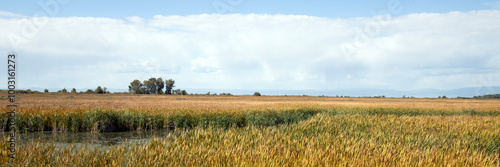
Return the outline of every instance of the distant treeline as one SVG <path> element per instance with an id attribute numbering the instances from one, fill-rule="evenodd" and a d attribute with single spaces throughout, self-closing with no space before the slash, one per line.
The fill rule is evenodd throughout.
<path id="1" fill-rule="evenodd" d="M 98 86 L 95 90 L 89 89 L 85 91 L 83 91 L 77 92 L 75 88 L 74 88 L 70 91 L 69 91 L 65 88 L 62 89 L 55 92 L 50 92 L 48 91 L 50 90 L 46 89 L 42 92 L 35 90 L 28 89 L 24 90 L 16 90 L 16 93 L 21 94 L 32 94 L 51 93 L 58 93 L 62 94 L 67 93 L 77 93 L 84 94 L 82 93 L 89 94 L 103 94 L 110 93 L 105 86 L 103 89 L 101 86 Z M 0 90 L 0 93 L 7 93 L 7 90 Z"/>
<path id="2" fill-rule="evenodd" d="M 475 99 L 500 99 L 500 94 L 487 94 L 489 95 L 477 96 L 472 97 Z"/>

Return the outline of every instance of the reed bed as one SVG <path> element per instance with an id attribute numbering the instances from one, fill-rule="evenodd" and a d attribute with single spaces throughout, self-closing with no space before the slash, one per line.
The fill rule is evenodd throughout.
<path id="1" fill-rule="evenodd" d="M 438 115 L 443 116 L 463 115 L 480 116 L 500 116 L 500 111 L 477 111 L 473 109 L 455 110 L 440 110 L 418 109 L 392 108 L 338 108 L 308 107 L 310 108 L 286 109 L 267 109 L 232 111 L 198 111 L 185 109 L 183 110 L 122 110 L 106 110 L 96 109 L 85 111 L 74 111 L 54 110 L 46 112 L 21 112 L 17 114 L 16 127 L 20 132 L 47 131 L 80 132 L 109 132 L 139 130 L 180 129 L 189 129 L 200 126 L 204 128 L 211 127 L 215 127 L 227 129 L 233 126 L 239 127 L 252 126 L 273 126 L 283 124 L 290 124 L 307 119 L 319 113 L 339 114 L 380 115 L 413 116 Z M 8 131 L 8 117 L 5 116 L 0 119 L 0 128 L 4 131 Z"/>
<path id="2" fill-rule="evenodd" d="M 473 116 L 467 115 L 445 116 L 412 116 L 344 114 L 346 115 L 320 113 L 307 120 L 294 124 L 264 127 L 256 126 L 249 126 L 242 128 L 207 128 L 197 127 L 184 131 L 176 131 L 167 137 L 155 139 L 146 144 L 133 144 L 116 146 L 105 151 L 85 146 L 68 146 L 64 148 L 56 148 L 53 143 L 36 143 L 32 145 L 23 145 L 18 149 L 16 162 L 10 162 L 4 150 L 0 159 L 0 164 L 14 163 L 20 166 L 72 166 L 76 165 L 81 166 L 361 166 L 495 166 L 499 166 L 500 148 L 500 116 Z M 5 148 L 7 144 L 2 139 L 0 146 Z"/>
<path id="3" fill-rule="evenodd" d="M 70 132 L 91 131 L 119 131 L 173 128 L 192 128 L 198 126 L 207 127 L 210 123 L 227 128 L 235 124 L 239 127 L 249 125 L 274 125 L 291 123 L 308 118 L 316 113 L 331 112 L 343 114 L 396 115 L 467 115 L 490 116 L 500 115 L 500 104 L 498 100 L 456 99 L 416 99 L 352 98 L 312 97 L 262 97 L 240 96 L 178 96 L 156 95 L 98 95 L 76 94 L 22 94 L 17 100 L 18 105 L 16 126 L 21 132 L 38 131 L 66 131 Z M 6 115 L 8 101 L 0 101 L 0 131 L 7 131 L 7 119 Z"/>

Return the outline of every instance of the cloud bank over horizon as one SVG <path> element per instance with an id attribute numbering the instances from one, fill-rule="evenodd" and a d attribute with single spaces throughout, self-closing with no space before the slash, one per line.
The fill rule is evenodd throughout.
<path id="1" fill-rule="evenodd" d="M 206 14 L 182 16 L 170 16 L 157 15 L 150 19 L 133 16 L 122 19 L 95 17 L 29 17 L 7 12 L 0 12 L 0 34 L 4 40 L 0 41 L 0 48 L 6 52 L 15 51 L 19 56 L 19 87 L 24 88 L 38 87 L 43 88 L 85 88 L 99 85 L 111 88 L 125 89 L 133 79 L 145 80 L 151 77 L 174 78 L 179 88 L 250 89 L 325 89 L 369 88 L 406 90 L 430 88 L 439 89 L 450 89 L 479 86 L 500 86 L 500 70 L 500 10 L 480 10 L 465 12 L 433 13 L 418 13 L 394 17 L 387 15 L 343 19 L 298 15 L 260 14 Z M 32 37 L 23 33 L 30 22 L 41 23 Z M 0 77 L 7 78 L 5 72 Z"/>

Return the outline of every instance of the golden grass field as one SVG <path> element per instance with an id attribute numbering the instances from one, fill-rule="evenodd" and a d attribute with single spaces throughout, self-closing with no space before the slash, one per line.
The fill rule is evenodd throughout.
<path id="1" fill-rule="evenodd" d="M 0 164 L 14 163 L 20 166 L 193 166 L 388 166 L 500 166 L 500 100 L 452 99 L 350 98 L 316 97 L 216 96 L 118 95 L 114 94 L 100 95 L 76 94 L 22 94 L 18 99 L 18 127 L 23 134 L 33 131 L 62 131 L 66 133 L 81 131 L 89 131 L 100 132 L 110 130 L 162 130 L 171 128 L 175 129 L 168 137 L 155 139 L 147 144 L 119 145 L 105 151 L 90 147 L 77 148 L 73 146 L 58 149 L 51 142 L 44 142 L 33 145 L 20 145 L 16 153 L 18 157 L 15 161 L 7 157 L 7 137 L 0 142 L 1 151 Z M 6 113 L 7 100 L 1 100 L 2 112 Z M 2 127 L 5 131 L 6 119 L 2 119 Z"/>

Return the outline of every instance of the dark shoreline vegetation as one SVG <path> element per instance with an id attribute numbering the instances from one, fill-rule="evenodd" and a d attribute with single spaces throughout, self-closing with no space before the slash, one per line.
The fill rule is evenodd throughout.
<path id="1" fill-rule="evenodd" d="M 363 115 L 367 116 L 371 115 L 382 116 L 390 115 L 399 116 L 455 116 L 459 115 L 482 116 L 500 116 L 500 111 L 477 111 L 473 109 L 453 110 L 441 110 L 393 108 L 299 108 L 297 109 L 266 109 L 244 110 L 237 112 L 220 112 L 208 113 L 186 110 L 164 113 L 160 111 L 149 112 L 145 111 L 98 109 L 83 111 L 55 112 L 51 112 L 24 114 L 21 112 L 16 113 L 16 126 L 19 132 L 51 131 L 74 132 L 115 132 L 141 130 L 157 130 L 166 129 L 170 130 L 179 129 L 191 129 L 196 127 L 207 128 L 218 128 L 227 129 L 233 127 L 257 126 L 258 127 L 291 124 L 306 120 L 319 113 L 325 113 L 329 115 Z M 0 119 L 0 128 L 5 132 L 9 131 L 7 126 L 9 117 L 3 116 Z"/>

